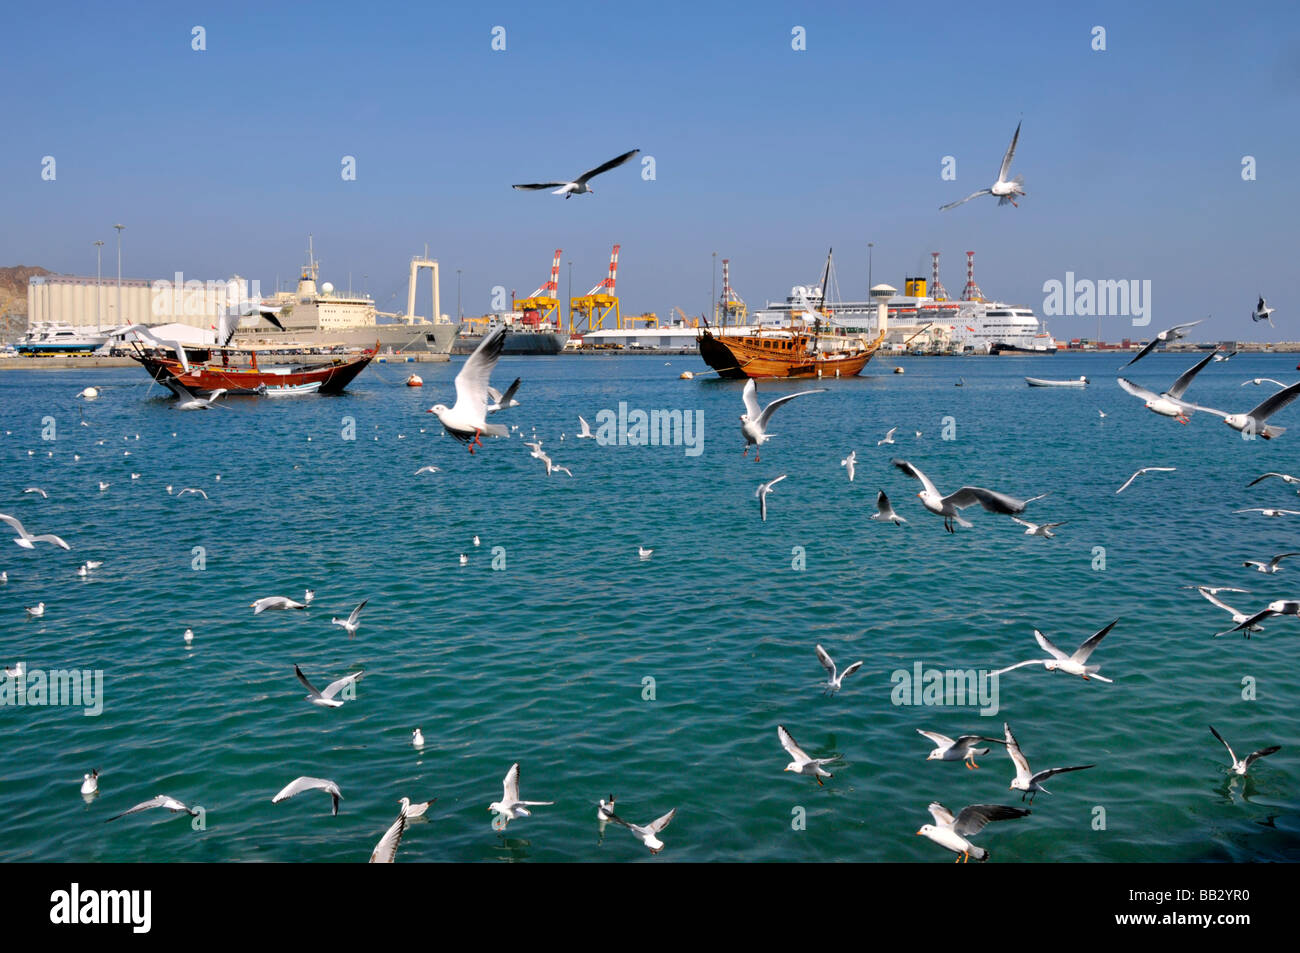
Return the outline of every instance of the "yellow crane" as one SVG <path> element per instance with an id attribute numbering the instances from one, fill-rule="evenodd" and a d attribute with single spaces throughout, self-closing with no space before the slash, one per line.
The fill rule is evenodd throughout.
<path id="1" fill-rule="evenodd" d="M 612 312 L 616 328 L 621 330 L 623 326 L 619 299 L 616 294 L 616 284 L 618 260 L 620 245 L 615 244 L 612 249 L 607 277 L 603 279 L 585 295 L 571 298 L 570 303 L 570 334 L 573 335 L 602 329 L 605 321 Z"/>
<path id="2" fill-rule="evenodd" d="M 545 283 L 526 298 L 513 300 L 514 310 L 524 313 L 524 322 L 531 324 L 553 324 L 558 330 L 561 326 L 560 303 L 558 296 L 558 279 L 562 249 L 556 249 L 554 255 L 549 281 Z"/>

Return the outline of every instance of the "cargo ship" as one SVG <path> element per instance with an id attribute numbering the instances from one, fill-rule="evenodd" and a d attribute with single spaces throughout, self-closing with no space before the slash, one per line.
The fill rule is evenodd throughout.
<path id="1" fill-rule="evenodd" d="M 486 336 L 502 326 L 509 328 L 502 353 L 506 355 L 552 355 L 560 353 L 567 343 L 569 335 L 550 323 L 533 324 L 524 319 L 528 316 L 522 312 L 505 312 L 468 320 L 461 325 L 461 330 L 452 346 L 452 353 L 459 355 L 472 353 Z"/>

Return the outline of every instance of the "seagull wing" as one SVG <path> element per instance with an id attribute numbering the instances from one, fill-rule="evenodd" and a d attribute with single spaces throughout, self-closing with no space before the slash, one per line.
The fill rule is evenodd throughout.
<path id="1" fill-rule="evenodd" d="M 742 398 L 745 405 L 747 418 L 751 422 L 757 422 L 761 416 L 762 410 L 758 403 L 756 392 L 756 385 L 753 378 L 748 378 L 742 392 Z"/>
<path id="2" fill-rule="evenodd" d="M 294 667 L 295 674 L 299 681 L 308 691 L 313 697 L 323 697 L 319 691 L 312 685 L 301 671 L 296 663 Z"/>
<path id="3" fill-rule="evenodd" d="M 816 654 L 820 662 L 831 678 L 834 679 L 837 671 L 835 663 L 819 643 L 815 648 Z"/>
<path id="4" fill-rule="evenodd" d="M 761 427 L 766 428 L 767 424 L 775 410 L 781 405 L 798 397 L 824 392 L 826 388 L 822 388 L 814 390 L 805 391 L 783 396 L 776 399 L 769 403 L 762 411 L 759 417 L 759 423 Z"/>
<path id="5" fill-rule="evenodd" d="M 1009 666 L 991 673 L 993 675 L 1000 675 L 1019 668 L 1031 665 L 1039 665 L 1043 664 L 1045 660 L 1039 659 L 1030 659 Z"/>
<path id="6" fill-rule="evenodd" d="M 1070 656 L 1058 648 L 1042 633 L 1038 629 L 1034 629 L 1034 635 L 1036 640 L 1041 647 L 1056 659 L 1063 660 L 1067 660 Z"/>
<path id="7" fill-rule="evenodd" d="M 1247 488 L 1253 486 L 1268 478 L 1274 477 L 1281 478 L 1287 482 L 1291 482 L 1292 478 L 1288 479 L 1288 475 L 1273 471 L 1270 471 L 1258 477 L 1247 484 Z"/>
<path id="8" fill-rule="evenodd" d="M 986 188 L 973 193 L 960 200 L 941 206 L 939 210 L 948 210 L 969 201 L 974 198 L 984 195 L 992 195 L 992 190 Z"/>
<path id="9" fill-rule="evenodd" d="M 1160 336 L 1153 336 L 1149 342 L 1139 350 L 1139 351 L 1124 367 L 1130 366 L 1140 360 L 1152 351 L 1161 341 Z"/>
<path id="10" fill-rule="evenodd" d="M 563 182 L 547 182 L 545 183 L 515 184 L 511 188 L 518 190 L 541 190 L 545 189 L 558 188 L 570 184 Z"/>
<path id="11" fill-rule="evenodd" d="M 1057 774 L 1085 769 L 1095 767 L 1095 764 L 1055 768 L 1043 770 L 1034 774 L 1031 779 L 1032 782 L 1039 782 L 1047 779 Z"/>
<path id="12" fill-rule="evenodd" d="M 403 812 L 385 833 L 372 852 L 369 863 L 394 863 L 395 854 L 406 826 L 407 820 L 406 816 Z"/>
<path id="13" fill-rule="evenodd" d="M 1177 378 L 1173 385 L 1168 389 L 1167 394 L 1176 399 L 1180 399 L 1195 377 L 1219 352 L 1216 348 Z"/>
<path id="14" fill-rule="evenodd" d="M 778 725 L 778 735 L 780 742 L 785 750 L 789 753 L 794 760 L 802 763 L 813 760 L 799 747 L 788 731 L 784 726 Z"/>
<path id="15" fill-rule="evenodd" d="M 20 521 L 16 517 L 6 514 L 0 514 L 0 520 L 10 525 L 22 538 L 30 538 Z"/>
<path id="16" fill-rule="evenodd" d="M 921 471 L 907 461 L 899 459 L 895 459 L 890 462 L 899 469 L 909 476 L 919 480 L 922 484 L 925 490 L 937 496 L 940 495 L 937 489 L 930 479 Z"/>
<path id="17" fill-rule="evenodd" d="M 1203 322 L 1204 318 L 1199 320 L 1182 324 L 1176 325 L 1163 332 L 1165 339 L 1170 340 L 1174 340 L 1185 336 L 1182 332 Z"/>
<path id="18" fill-rule="evenodd" d="M 180 380 L 173 376 L 169 376 L 163 383 L 169 389 L 179 398 L 183 400 L 187 400 L 194 399 L 194 393 L 189 390 Z"/>
<path id="19" fill-rule="evenodd" d="M 590 424 L 580 415 L 578 417 L 581 429 L 581 435 L 590 435 Z"/>
<path id="20" fill-rule="evenodd" d="M 1238 761 L 1235 754 L 1228 743 L 1222 737 L 1212 725 L 1209 725 L 1210 729 L 1212 733 L 1225 747 L 1228 751 L 1230 757 L 1234 764 Z"/>
<path id="21" fill-rule="evenodd" d="M 163 795 L 158 795 L 152 799 L 142 802 L 123 812 L 107 819 L 106 822 L 113 820 L 132 814 L 159 807 L 164 807 L 169 799 Z"/>
<path id="22" fill-rule="evenodd" d="M 916 729 L 918 733 L 922 735 L 934 743 L 937 747 L 944 748 L 952 747 L 955 743 L 954 739 L 939 733 Z"/>
<path id="23" fill-rule="evenodd" d="M 663 831 L 673 819 L 675 815 L 676 807 L 669 812 L 653 821 L 645 827 L 650 831 L 657 834 Z"/>
<path id="24" fill-rule="evenodd" d="M 1017 769 L 1017 778 L 1029 778 L 1032 773 L 1028 762 L 1012 733 L 1008 723 L 1004 723 L 1005 743 L 1008 754 Z"/>
<path id="25" fill-rule="evenodd" d="M 1263 423 L 1270 416 L 1293 402 L 1300 393 L 1300 381 L 1271 395 L 1249 412 L 1248 416 Z"/>
<path id="26" fill-rule="evenodd" d="M 584 184 L 589 180 L 594 177 L 617 167 L 626 162 L 638 153 L 640 149 L 633 149 L 598 166 L 584 173 L 576 180 L 577 184 Z"/>
<path id="27" fill-rule="evenodd" d="M 961 510 L 978 502 L 986 511 L 1007 515 L 1019 514 L 1023 511 L 1028 501 L 1021 500 L 999 492 L 973 486 L 965 486 L 943 498 L 942 503 L 950 503 Z"/>
<path id="28" fill-rule="evenodd" d="M 1275 569 L 1283 559 L 1300 555 L 1300 552 L 1289 552 L 1274 556 L 1269 562 L 1269 566 Z"/>
<path id="29" fill-rule="evenodd" d="M 1276 614 L 1272 609 L 1265 608 L 1259 611 L 1245 619 L 1233 628 L 1216 634 L 1216 636 L 1244 630 L 1248 630 L 1259 622 Z"/>
<path id="30" fill-rule="evenodd" d="M 329 684 L 323 692 L 321 692 L 321 697 L 325 699 L 331 699 L 340 691 L 350 684 L 354 683 L 364 675 L 364 671 L 359 671 L 339 679 Z"/>
<path id="31" fill-rule="evenodd" d="M 521 378 L 517 377 L 508 388 L 504 394 L 498 396 L 497 403 L 503 407 L 509 405 L 513 399 L 521 384 Z"/>
<path id="32" fill-rule="evenodd" d="M 931 814 L 936 824 L 941 827 L 951 827 L 954 822 L 954 816 L 948 809 L 938 802 L 933 802 L 928 806 L 928 810 Z"/>
<path id="33" fill-rule="evenodd" d="M 367 599 L 354 608 L 350 614 L 348 620 L 349 625 L 356 625 L 361 613 L 368 601 Z"/>
<path id="34" fill-rule="evenodd" d="M 1204 588 L 1197 587 L 1197 591 L 1206 599 L 1214 605 L 1228 612 L 1234 616 L 1238 614 L 1236 609 L 1228 605 L 1211 592 Z"/>
<path id="35" fill-rule="evenodd" d="M 1002 161 L 999 173 L 999 181 L 1005 181 L 1012 162 L 1018 141 L 1021 124 L 1019 123 Z"/>
<path id="36" fill-rule="evenodd" d="M 59 536 L 52 534 L 40 534 L 30 538 L 30 542 L 48 542 L 65 550 L 70 550 L 71 548 L 69 544 Z"/>
<path id="37" fill-rule="evenodd" d="M 503 782 L 503 792 L 502 805 L 508 805 L 519 802 L 520 765 L 516 761 L 508 771 Z"/>
<path id="38" fill-rule="evenodd" d="M 1248 769 L 1253 762 L 1258 759 L 1275 753 L 1280 750 L 1280 746 L 1273 745 L 1252 753 L 1244 759 L 1244 766 Z"/>
<path id="39" fill-rule="evenodd" d="M 272 798 L 272 803 L 278 803 L 305 791 L 318 789 L 330 792 L 337 789 L 337 785 L 331 780 L 302 776 L 291 782 Z"/>
<path id="40" fill-rule="evenodd" d="M 863 665 L 863 661 L 858 661 L 851 664 L 842 672 L 840 677 L 842 678 L 846 677 L 859 669 Z"/>
<path id="41" fill-rule="evenodd" d="M 1070 656 L 1070 660 L 1081 664 L 1085 663 L 1100 642 L 1120 620 L 1117 618 L 1088 639 Z"/>
<path id="42" fill-rule="evenodd" d="M 973 805 L 965 808 L 958 814 L 952 826 L 953 831 L 961 836 L 970 836 L 982 830 L 989 822 L 1019 818 L 1030 814 L 1030 810 L 1003 805 Z"/>
<path id="43" fill-rule="evenodd" d="M 501 326 L 484 338 L 454 378 L 457 398 L 452 411 L 458 415 L 465 413 L 477 420 L 485 417 L 487 405 L 487 390 L 490 376 L 503 349 L 506 330 L 505 326 Z"/>

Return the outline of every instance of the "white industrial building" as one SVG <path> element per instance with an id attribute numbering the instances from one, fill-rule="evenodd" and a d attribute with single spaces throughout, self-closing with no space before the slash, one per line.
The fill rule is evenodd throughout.
<path id="1" fill-rule="evenodd" d="M 59 275 L 34 276 L 29 281 L 27 295 L 27 318 L 29 326 L 40 324 L 61 324 L 79 327 L 109 328 L 131 324 L 155 325 L 177 323 L 205 329 L 214 327 L 218 317 L 230 304 L 247 299 L 247 283 L 237 277 L 229 280 L 187 281 L 178 273 L 171 279 L 121 279 L 120 292 L 117 279 Z"/>

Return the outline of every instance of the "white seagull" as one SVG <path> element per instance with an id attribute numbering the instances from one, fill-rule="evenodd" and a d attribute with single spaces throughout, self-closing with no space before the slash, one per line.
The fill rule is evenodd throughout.
<path id="1" fill-rule="evenodd" d="M 982 195 L 992 195 L 998 197 L 998 204 L 1003 205 L 1009 202 L 1014 206 L 1018 207 L 1014 197 L 1025 195 L 1022 176 L 1018 175 L 1011 179 L 1007 178 L 1017 145 L 1021 124 L 1019 122 L 1001 164 L 998 178 L 991 187 L 977 191 L 957 201 L 941 206 L 940 210 L 948 210 Z"/>
<path id="2" fill-rule="evenodd" d="M 37 542 L 47 542 L 64 550 L 71 550 L 70 545 L 59 536 L 52 534 L 33 535 L 28 532 L 17 518 L 6 514 L 0 514 L 0 520 L 11 526 L 20 535 L 12 541 L 20 547 L 27 549 L 34 549 Z"/>
<path id="3" fill-rule="evenodd" d="M 520 768 L 518 761 L 511 766 L 504 779 L 502 799 L 489 805 L 488 810 L 499 815 L 492 824 L 497 830 L 504 830 L 511 820 L 531 816 L 530 807 L 551 805 L 555 802 L 522 801 L 519 794 Z"/>
<path id="4" fill-rule="evenodd" d="M 1287 474 L 1274 471 L 1270 471 L 1256 478 L 1247 484 L 1247 488 L 1253 486 L 1268 478 L 1279 478 L 1285 483 L 1291 485 L 1300 484 L 1300 478 Z"/>
<path id="5" fill-rule="evenodd" d="M 38 487 L 29 487 L 23 490 L 23 494 L 38 494 L 43 498 L 48 498 L 47 492 Z"/>
<path id="6" fill-rule="evenodd" d="M 887 496 L 883 490 L 879 490 L 876 503 L 877 512 L 871 515 L 870 519 L 878 521 L 892 521 L 896 526 L 908 521 L 896 513 L 893 508 Z"/>
<path id="7" fill-rule="evenodd" d="M 255 615 L 268 610 L 302 610 L 307 608 L 307 601 L 300 603 L 283 596 L 274 596 L 260 599 L 249 605 Z"/>
<path id="8" fill-rule="evenodd" d="M 1068 655 L 1053 644 L 1038 629 L 1034 629 L 1034 635 L 1037 642 L 1053 658 L 1025 660 L 991 674 L 997 676 L 1024 666 L 1041 664 L 1048 671 L 1059 671 L 1079 676 L 1087 680 L 1094 679 L 1109 683 L 1113 680 L 1096 674 L 1100 666 L 1086 664 L 1088 659 L 1100 642 L 1120 620 L 1116 619 L 1089 638 L 1072 654 Z"/>
<path id="9" fill-rule="evenodd" d="M 174 813 L 179 813 L 183 812 L 191 816 L 196 816 L 198 812 L 176 799 L 166 795 L 159 795 L 147 801 L 142 802 L 127 810 L 106 820 L 108 822 L 132 814 L 155 808 L 165 808 Z"/>
<path id="10" fill-rule="evenodd" d="M 1300 555 L 1300 552 L 1287 552 L 1275 556 L 1270 559 L 1268 563 L 1251 560 L 1247 560 L 1243 562 L 1243 566 L 1248 568 L 1252 567 L 1261 573 L 1274 574 L 1281 570 L 1280 561 L 1286 558 Z"/>
<path id="11" fill-rule="evenodd" d="M 368 863 L 394 863 L 395 854 L 407 824 L 407 815 L 403 812 L 387 830 L 372 852 Z"/>
<path id="12" fill-rule="evenodd" d="M 1017 517 L 1012 517 L 1013 521 L 1026 527 L 1025 535 L 1038 536 L 1049 539 L 1054 538 L 1056 534 L 1050 530 L 1067 524 L 1063 521 L 1061 522 L 1037 524 L 1027 521 Z"/>
<path id="13" fill-rule="evenodd" d="M 402 816 L 408 819 L 417 819 L 424 816 L 432 804 L 436 802 L 436 798 L 421 802 L 412 802 L 409 797 L 403 796 L 399 801 L 401 808 Z"/>
<path id="14" fill-rule="evenodd" d="M 413 475 L 420 475 L 424 473 L 436 473 L 441 472 L 440 468 L 431 465 L 427 465 L 418 469 Z"/>
<path id="15" fill-rule="evenodd" d="M 828 674 L 829 678 L 824 694 L 834 694 L 842 688 L 842 682 L 844 678 L 856 671 L 863 665 L 863 661 L 858 661 L 846 667 L 842 672 L 838 671 L 836 664 L 819 643 L 815 647 L 817 657 Z"/>
<path id="16" fill-rule="evenodd" d="M 354 690 L 356 682 L 364 675 L 364 671 L 359 671 L 339 679 L 329 684 L 324 691 L 318 691 L 306 678 L 296 663 L 294 669 L 296 677 L 307 688 L 309 695 L 305 699 L 316 705 L 323 707 L 341 707 L 344 703 L 344 699 L 336 699 L 335 697 L 339 692 L 350 688 Z"/>
<path id="17" fill-rule="evenodd" d="M 577 439 L 595 439 L 595 435 L 591 432 L 589 424 L 580 414 L 578 418 L 580 428 L 580 432 L 576 436 Z"/>
<path id="18" fill-rule="evenodd" d="M 886 445 L 891 445 L 895 443 L 894 436 L 898 428 L 893 426 L 886 434 L 884 438 L 877 442 L 877 446 Z"/>
<path id="19" fill-rule="evenodd" d="M 1216 634 L 1216 637 L 1242 631 L 1245 638 L 1249 638 L 1251 630 L 1256 630 L 1258 622 L 1276 615 L 1300 615 L 1300 601 L 1279 600 L 1270 603 L 1267 607 L 1242 620 L 1233 628 Z"/>
<path id="20" fill-rule="evenodd" d="M 1253 323 L 1263 320 L 1267 320 L 1271 327 L 1275 327 L 1270 316 L 1276 309 L 1267 306 L 1265 297 L 1260 294 L 1256 307 L 1251 315 Z"/>
<path id="21" fill-rule="evenodd" d="M 909 476 L 919 480 L 924 488 L 918 495 L 926 509 L 933 513 L 944 517 L 945 528 L 950 532 L 954 532 L 953 523 L 969 528 L 973 525 L 961 517 L 960 510 L 978 503 L 987 511 L 1007 515 L 1017 515 L 1023 512 L 1028 503 L 1043 498 L 1046 493 L 1023 500 L 998 492 L 975 486 L 965 486 L 944 497 L 925 474 L 907 461 L 894 458 L 893 465 Z"/>
<path id="22" fill-rule="evenodd" d="M 1159 415 L 1177 419 L 1181 423 L 1186 424 L 1195 410 L 1209 410 L 1182 399 L 1184 394 L 1194 378 L 1213 358 L 1215 351 L 1198 362 L 1179 376 L 1166 392 L 1157 394 L 1124 378 L 1117 378 L 1119 386 L 1126 392 L 1143 400 L 1146 408 Z"/>
<path id="23" fill-rule="evenodd" d="M 830 778 L 834 776 L 824 769 L 823 765 L 838 761 L 838 757 L 812 759 L 800 748 L 784 726 L 778 725 L 777 732 L 781 745 L 793 759 L 783 770 L 789 772 L 813 776 L 819 785 L 823 785 L 822 777 Z"/>
<path id="24" fill-rule="evenodd" d="M 369 600 L 367 599 L 355 607 L 346 619 L 341 619 L 336 617 L 332 617 L 331 624 L 340 626 L 348 632 L 350 638 L 354 637 L 359 627 L 359 618 L 363 609 Z"/>
<path id="25" fill-rule="evenodd" d="M 823 388 L 786 395 L 773 400 L 765 408 L 760 408 L 757 397 L 756 385 L 753 378 L 748 378 L 744 387 L 742 396 L 747 412 L 741 415 L 742 431 L 746 444 L 743 455 L 747 455 L 749 445 L 755 445 L 756 451 L 755 462 L 759 462 L 762 444 L 771 438 L 766 429 L 772 415 L 779 406 L 795 398 L 825 391 Z"/>
<path id="26" fill-rule="evenodd" d="M 786 478 L 787 474 L 782 474 L 776 478 L 767 482 L 760 483 L 755 493 L 756 498 L 760 500 L 760 509 L 762 521 L 766 521 L 767 509 L 766 499 L 768 494 L 773 491 L 773 486 Z"/>
<path id="27" fill-rule="evenodd" d="M 602 164 L 584 173 L 572 181 L 513 184 L 512 188 L 518 190 L 539 190 L 554 189 L 552 194 L 565 196 L 566 200 L 576 194 L 594 193 L 587 183 L 593 178 L 623 164 L 639 153 L 640 149 L 633 149 Z"/>
<path id="28" fill-rule="evenodd" d="M 1250 615 L 1241 612 L 1218 598 L 1217 594 L 1223 591 L 1241 593 L 1249 592 L 1241 588 L 1228 587 L 1188 586 L 1184 588 L 1194 588 L 1210 603 L 1228 612 L 1232 617 L 1233 624 L 1240 624 L 1250 619 Z M 1262 627 L 1253 623 L 1248 631 L 1262 631 Z"/>
<path id="29" fill-rule="evenodd" d="M 332 800 L 332 814 L 337 817 L 339 800 L 343 797 L 338 786 L 333 780 L 302 776 L 289 783 L 272 798 L 272 803 L 278 803 L 305 791 L 314 790 L 320 790 L 329 794 Z"/>
<path id="30" fill-rule="evenodd" d="M 1232 761 L 1232 771 L 1240 776 L 1245 776 L 1252 763 L 1260 758 L 1270 755 L 1279 751 L 1281 746 L 1277 745 L 1270 746 L 1251 753 L 1243 759 L 1238 759 L 1230 745 L 1223 738 L 1211 724 L 1210 729 L 1215 738 L 1219 740 L 1227 749 Z"/>
<path id="31" fill-rule="evenodd" d="M 41 618 L 45 613 L 45 605 L 43 601 L 34 606 L 25 608 L 25 611 L 30 618 Z"/>
<path id="32" fill-rule="evenodd" d="M 1254 507 L 1233 511 L 1236 514 L 1256 512 L 1268 517 L 1276 517 L 1300 515 L 1300 511 L 1286 509 Z"/>
<path id="33" fill-rule="evenodd" d="M 20 679 L 25 677 L 26 671 L 24 662 L 20 661 L 15 666 L 11 667 L 5 666 L 3 669 L 4 676 L 15 679 Z"/>
<path id="34" fill-rule="evenodd" d="M 609 820 L 628 829 L 654 854 L 659 853 L 665 846 L 657 835 L 665 829 L 675 816 L 676 808 L 646 825 L 638 825 L 627 822 L 612 812 L 612 804 L 609 813 Z"/>
<path id="35" fill-rule="evenodd" d="M 1177 325 L 1159 332 L 1149 340 L 1125 366 L 1130 366 L 1144 357 L 1157 347 L 1160 343 L 1172 342 L 1185 337 L 1187 329 L 1200 324 L 1204 319 Z"/>
<path id="36" fill-rule="evenodd" d="M 938 801 L 930 803 L 928 809 L 936 823 L 923 825 L 916 833 L 959 855 L 955 862 L 968 861 L 972 856 L 978 861 L 986 861 L 989 856 L 989 851 L 970 842 L 968 838 L 982 830 L 989 822 L 1014 819 L 1029 815 L 1032 811 L 1005 805 L 971 805 L 963 809 L 955 816 Z"/>
<path id="37" fill-rule="evenodd" d="M 171 377 L 163 383 L 175 394 L 179 401 L 174 408 L 178 410 L 187 411 L 211 409 L 217 406 L 215 402 L 228 390 L 224 388 L 219 388 L 212 390 L 207 398 L 200 398 L 175 377 Z"/>
<path id="38" fill-rule="evenodd" d="M 1022 790 L 1022 802 L 1027 795 L 1031 804 L 1036 793 L 1041 792 L 1051 794 L 1040 783 L 1045 780 L 1058 774 L 1096 767 L 1091 764 L 1048 769 L 1037 772 L 1032 771 L 1026 758 L 1013 735 L 1008 724 L 1004 722 L 1005 742 L 1008 753 L 1016 768 L 1016 777 L 1010 782 L 1010 790 Z"/>
<path id="39" fill-rule="evenodd" d="M 436 414 L 447 433 L 457 440 L 468 445 L 471 455 L 476 446 L 481 446 L 480 434 L 503 437 L 509 437 L 509 429 L 503 425 L 486 423 L 489 378 L 503 350 L 506 327 L 501 326 L 484 337 L 455 377 L 456 401 L 451 409 L 442 404 L 435 404 L 428 412 Z"/>
<path id="40" fill-rule="evenodd" d="M 1266 383 L 1274 384 L 1280 388 L 1286 386 L 1283 382 L 1270 378 L 1257 377 L 1243 382 L 1240 386 L 1245 386 L 1253 384 L 1257 386 Z"/>
<path id="41" fill-rule="evenodd" d="M 176 494 L 177 498 L 178 498 L 187 494 L 194 494 L 202 496 L 206 501 L 209 497 L 204 490 L 197 488 L 190 488 L 188 487 L 183 489 Z"/>
<path id="42" fill-rule="evenodd" d="M 1176 467 L 1144 467 L 1134 472 L 1125 482 L 1120 488 L 1115 491 L 1116 495 L 1120 493 L 1130 485 L 1138 476 L 1154 472 L 1176 472 Z"/>
<path id="43" fill-rule="evenodd" d="M 962 735 L 954 739 L 940 733 L 916 729 L 918 733 L 930 740 L 936 747 L 928 753 L 927 760 L 953 761 L 963 761 L 968 769 L 979 769 L 974 757 L 988 754 L 990 749 L 976 747 L 981 742 L 1004 743 L 1001 739 L 972 735 Z"/>
<path id="44" fill-rule="evenodd" d="M 1248 412 L 1232 414 L 1206 407 L 1197 408 L 1222 418 L 1227 426 L 1239 432 L 1257 435 L 1265 439 L 1271 439 L 1284 433 L 1287 428 L 1266 424 L 1268 418 L 1293 402 L 1300 393 L 1300 382 L 1296 382 L 1272 394 Z"/>
<path id="45" fill-rule="evenodd" d="M 853 482 L 855 473 L 856 451 L 851 451 L 847 457 L 841 460 L 840 465 L 847 468 L 847 474 L 849 482 Z"/>
<path id="46" fill-rule="evenodd" d="M 98 793 L 98 780 L 99 773 L 97 769 L 92 769 L 92 772 L 83 776 L 83 781 L 80 788 L 80 793 L 85 796 L 92 796 Z"/>
<path id="47" fill-rule="evenodd" d="M 646 548 L 638 545 L 638 557 L 643 560 L 649 559 L 654 551 L 652 548 Z"/>
<path id="48" fill-rule="evenodd" d="M 504 394 L 489 385 L 486 389 L 487 394 L 491 401 L 487 408 L 487 413 L 495 413 L 505 409 L 519 406 L 520 402 L 513 398 L 521 383 L 521 378 L 517 377 Z"/>

